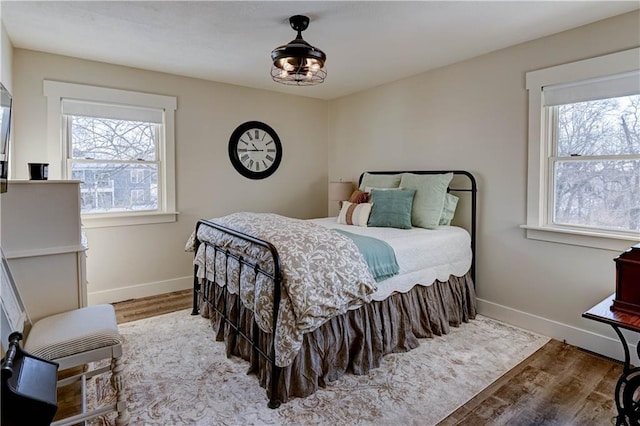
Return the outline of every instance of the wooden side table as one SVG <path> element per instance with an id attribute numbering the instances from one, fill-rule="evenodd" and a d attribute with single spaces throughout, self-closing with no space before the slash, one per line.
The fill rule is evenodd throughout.
<path id="1" fill-rule="evenodd" d="M 635 426 L 640 425 L 640 377 L 640 367 L 631 368 L 629 345 L 621 331 L 623 328 L 640 334 L 640 314 L 637 315 L 630 313 L 611 309 L 615 295 L 615 293 L 605 299 L 582 314 L 582 317 L 607 324 L 611 325 L 618 336 L 622 344 L 625 356 L 622 374 L 618 380 L 615 390 L 615 400 L 618 413 L 616 425 L 631 425 Z M 640 343 L 635 347 L 640 358 Z"/>

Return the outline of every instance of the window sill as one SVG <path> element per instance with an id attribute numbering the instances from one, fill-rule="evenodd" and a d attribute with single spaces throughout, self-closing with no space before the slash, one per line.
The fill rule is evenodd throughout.
<path id="1" fill-rule="evenodd" d="M 124 226 L 129 226 L 164 223 L 175 222 L 177 219 L 178 212 L 170 212 L 172 213 L 163 212 L 159 213 L 155 212 L 143 212 L 141 213 L 111 214 L 87 215 L 82 215 L 82 220 L 83 228 L 87 229 L 98 228 Z"/>
<path id="2" fill-rule="evenodd" d="M 521 225 L 520 227 L 526 230 L 526 237 L 530 239 L 572 245 L 608 250 L 619 252 L 623 251 L 640 241 L 640 235 L 635 237 L 631 236 L 610 234 L 599 232 L 565 228 L 561 228 L 546 226 Z"/>

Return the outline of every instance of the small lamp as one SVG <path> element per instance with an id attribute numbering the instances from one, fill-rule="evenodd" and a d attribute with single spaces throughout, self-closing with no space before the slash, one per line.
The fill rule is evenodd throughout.
<path id="1" fill-rule="evenodd" d="M 353 186 L 352 182 L 332 181 L 334 182 L 329 182 L 329 216 L 336 216 L 339 212 L 339 202 L 342 201 L 348 200 L 351 195 L 353 190 Z"/>

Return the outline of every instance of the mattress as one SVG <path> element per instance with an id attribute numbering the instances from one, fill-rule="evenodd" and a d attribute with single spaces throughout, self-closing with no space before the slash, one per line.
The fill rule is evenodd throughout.
<path id="1" fill-rule="evenodd" d="M 471 267 L 472 255 L 469 233 L 463 228 L 454 226 L 441 226 L 435 229 L 414 228 L 408 229 L 373 227 L 364 227 L 338 224 L 335 217 L 311 219 L 314 223 L 330 228 L 334 228 L 383 240 L 393 248 L 399 267 L 399 274 L 377 283 L 378 289 L 373 295 L 373 300 L 380 301 L 385 299 L 395 292 L 406 293 L 416 285 L 428 286 L 437 281 L 447 281 L 451 275 L 460 277 L 467 273 Z"/>

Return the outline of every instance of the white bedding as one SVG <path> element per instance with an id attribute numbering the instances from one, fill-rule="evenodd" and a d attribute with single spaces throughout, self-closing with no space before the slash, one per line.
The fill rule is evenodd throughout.
<path id="1" fill-rule="evenodd" d="M 399 274 L 383 281 L 377 283 L 378 289 L 373 295 L 373 300 L 384 300 L 394 292 L 406 292 L 412 289 L 416 284 L 425 285 L 431 285 L 435 280 L 444 281 L 448 280 L 450 275 L 461 277 L 468 272 L 471 266 L 472 256 L 470 245 L 470 235 L 465 229 L 453 226 L 442 226 L 432 230 L 421 228 L 403 229 L 375 227 L 363 227 L 338 224 L 335 217 L 312 219 L 311 221 L 328 228 L 336 228 L 349 232 L 376 238 L 387 242 L 394 250 L 399 267 Z"/>

